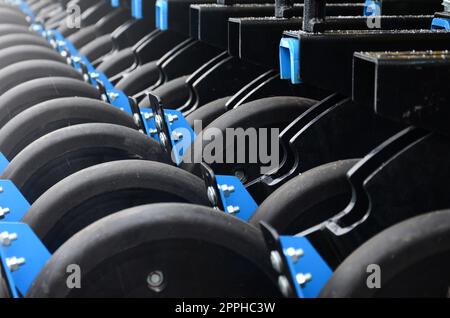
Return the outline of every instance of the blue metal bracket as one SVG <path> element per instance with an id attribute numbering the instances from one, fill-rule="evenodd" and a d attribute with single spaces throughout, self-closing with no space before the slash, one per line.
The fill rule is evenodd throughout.
<path id="1" fill-rule="evenodd" d="M 130 105 L 128 97 L 125 93 L 119 90 L 113 89 L 112 89 L 108 91 L 108 95 L 110 103 L 114 106 L 127 113 L 131 115 L 133 114 L 133 112 Z"/>
<path id="2" fill-rule="evenodd" d="M 79 52 L 78 51 L 69 40 L 65 39 L 65 38 L 59 31 L 55 30 L 47 30 L 46 35 L 47 35 L 47 39 L 54 47 L 58 52 L 63 53 L 66 51 L 71 55 L 69 56 L 80 56 Z"/>
<path id="3" fill-rule="evenodd" d="M 149 93 L 147 97 L 150 101 L 151 109 L 142 109 L 143 119 L 148 135 L 157 140 L 171 157 L 173 161 L 179 166 L 182 162 L 182 158 L 186 151 L 194 141 L 196 136 L 193 130 L 181 112 L 176 110 L 163 109 L 161 104 L 157 97 Z"/>
<path id="4" fill-rule="evenodd" d="M 139 20 L 143 18 L 142 5 L 142 0 L 132 0 L 132 15 L 134 18 Z"/>
<path id="5" fill-rule="evenodd" d="M 98 89 L 101 95 L 101 99 L 105 102 L 110 104 L 115 107 L 127 113 L 134 118 L 135 114 L 140 114 L 139 106 L 134 106 L 138 109 L 133 109 L 130 98 L 123 92 L 119 90 L 115 89 L 106 76 L 101 72 L 93 72 L 89 74 L 89 78 L 96 83 L 93 85 Z M 140 118 L 138 123 L 135 118 L 136 125 L 140 128 L 138 129 L 144 130 L 144 128 L 141 124 Z"/>
<path id="6" fill-rule="evenodd" d="M 432 30 L 450 30 L 450 19 L 442 18 L 434 18 L 432 21 L 431 31 Z"/>
<path id="7" fill-rule="evenodd" d="M 313 298 L 317 297 L 322 289 L 333 273 L 331 269 L 326 263 L 307 238 L 299 236 L 279 236 L 277 232 L 267 224 L 261 223 L 261 229 L 269 249 L 273 268 L 279 274 L 278 283 L 281 291 L 285 297 Z M 208 198 L 213 208 L 217 210 L 222 210 L 245 221 L 249 221 L 251 217 L 258 207 L 256 203 L 238 178 L 233 176 L 216 176 L 212 169 L 206 163 L 200 165 L 203 178 L 206 186 Z"/>
<path id="8" fill-rule="evenodd" d="M 120 0 L 111 0 L 111 6 L 114 7 L 119 7 L 120 5 Z"/>
<path id="9" fill-rule="evenodd" d="M 0 222 L 19 222 L 27 212 L 31 206 L 16 186 L 9 180 L 0 180 Z"/>
<path id="10" fill-rule="evenodd" d="M 380 16 L 382 12 L 382 2 L 378 0 L 366 0 L 364 6 L 364 10 L 363 15 L 366 16 Z"/>
<path id="11" fill-rule="evenodd" d="M 106 88 L 110 89 L 114 88 L 106 76 L 102 72 L 97 72 L 88 59 L 84 56 L 79 53 L 79 52 L 69 40 L 65 39 L 63 35 L 59 31 L 55 30 L 48 30 L 46 34 L 47 34 L 47 40 L 54 46 L 57 51 L 71 60 L 71 64 L 74 68 L 88 76 L 89 77 L 84 79 L 89 82 L 96 87 L 97 83 L 97 79 L 101 80 L 104 84 Z"/>
<path id="12" fill-rule="evenodd" d="M 77 70 L 81 73 L 83 74 L 84 80 L 94 86 L 97 84 L 96 82 L 91 75 L 91 74 L 95 73 L 95 69 L 90 63 L 86 57 L 75 54 L 71 54 L 71 65 Z"/>
<path id="13" fill-rule="evenodd" d="M 81 72 L 86 72 L 90 73 L 95 72 L 95 68 L 91 65 L 89 60 L 85 56 L 81 55 L 71 42 L 64 37 L 59 31 L 55 30 L 47 30 L 45 33 L 47 39 L 61 55 L 65 56 L 71 59 L 71 65 L 76 69 Z M 83 69 L 83 65 L 85 66 L 86 70 Z M 94 86 L 95 82 L 91 82 Z"/>
<path id="14" fill-rule="evenodd" d="M 235 216 L 247 222 L 248 222 L 258 207 L 257 203 L 254 200 L 243 184 L 241 182 L 239 178 L 232 176 L 225 176 L 217 175 L 216 178 L 223 206 L 223 210 L 227 213 Z"/>
<path id="15" fill-rule="evenodd" d="M 280 290 L 285 297 L 312 298 L 316 298 L 333 273 L 331 269 L 326 263 L 307 238 L 296 236 L 279 236 L 277 232 L 271 227 L 265 223 L 261 223 L 261 229 L 270 252 L 270 259 L 273 267 L 279 276 L 278 281 Z"/>
<path id="16" fill-rule="evenodd" d="M 234 216 L 248 222 L 258 207 L 257 203 L 254 200 L 243 184 L 241 183 L 240 179 L 234 176 L 225 176 L 215 175 L 214 171 L 206 164 L 202 162 L 201 167 L 202 176 L 206 186 L 208 198 L 213 208 Z"/>
<path id="17" fill-rule="evenodd" d="M 142 126 L 143 131 L 163 145 L 164 148 L 171 154 L 173 161 L 179 165 L 185 152 L 193 142 L 196 136 L 193 130 L 188 123 L 181 112 L 174 110 L 164 110 L 158 101 L 153 101 L 151 110 L 134 111 L 128 97 L 122 91 L 116 90 L 105 74 L 96 70 L 85 56 L 79 54 L 78 50 L 74 47 L 72 43 L 64 38 L 61 33 L 55 30 L 50 30 L 45 33 L 49 42 L 52 43 L 61 54 L 66 56 L 74 68 L 82 73 L 85 80 L 99 89 L 105 102 L 108 102 L 133 116 L 138 126 Z M 157 6 L 157 10 L 163 8 L 161 16 L 165 17 L 164 21 L 167 21 L 167 1 L 158 1 Z M 142 0 L 137 0 L 132 2 L 133 10 L 142 14 Z M 157 122 L 158 118 L 164 118 L 164 120 Z"/>
<path id="18" fill-rule="evenodd" d="M 44 37 L 45 37 L 46 33 L 46 31 L 43 25 L 38 23 L 34 23 L 30 26 L 30 30 L 31 30 L 35 32 Z"/>
<path id="19" fill-rule="evenodd" d="M 100 80 L 103 84 L 104 85 L 107 92 L 114 90 L 114 85 L 110 82 L 108 78 L 104 73 L 97 70 L 94 70 L 96 71 L 90 73 L 91 77 L 91 78 Z"/>
<path id="20" fill-rule="evenodd" d="M 114 89 L 114 85 L 109 80 L 107 76 L 102 72 L 96 70 L 85 56 L 79 54 L 78 50 L 74 47 L 72 43 L 64 38 L 59 31 L 50 30 L 52 31 L 47 32 L 48 40 L 56 43 L 56 48 L 60 53 L 68 55 L 67 57 L 69 58 L 73 67 L 83 74 L 85 81 L 89 82 L 92 85 L 100 89 L 100 84 L 103 91 L 102 93 L 106 96 L 103 96 L 104 101 L 110 102 L 114 106 L 132 115 L 133 114 L 127 96 L 121 91 Z"/>
<path id="21" fill-rule="evenodd" d="M 168 2 L 165 0 L 157 0 L 156 3 L 156 27 L 159 29 L 164 31 L 168 29 Z"/>
<path id="22" fill-rule="evenodd" d="M 290 79 L 293 84 L 299 84 L 302 82 L 300 78 L 300 59 L 299 55 L 300 47 L 300 43 L 299 39 L 285 37 L 281 39 L 279 55 L 280 55 L 280 73 L 281 79 Z"/>
<path id="23" fill-rule="evenodd" d="M 144 126 L 148 136 L 152 137 L 154 139 L 159 142 L 160 142 L 157 129 L 156 128 L 156 124 L 154 118 L 153 110 L 149 108 L 143 108 L 142 106 L 141 111 L 141 117 L 143 120 Z"/>
<path id="24" fill-rule="evenodd" d="M 172 146 L 172 158 L 177 165 L 180 165 L 182 162 L 182 158 L 187 150 L 192 144 L 194 141 L 196 136 L 193 130 L 181 112 L 176 110 L 165 110 L 164 112 L 171 142 Z"/>
<path id="25" fill-rule="evenodd" d="M 26 295 L 31 285 L 41 271 L 51 255 L 46 248 L 28 225 L 21 223 L 0 223 L 0 251 L 1 265 L 6 275 L 6 278 L 12 295 L 11 296 L 15 298 Z"/>
<path id="26" fill-rule="evenodd" d="M 100 81 L 104 87 L 106 91 L 110 91 L 114 89 L 114 87 L 111 83 L 108 78 L 103 72 L 97 71 L 86 57 L 75 52 L 76 53 L 71 55 L 72 66 L 84 75 L 84 79 L 93 86 L 98 87 L 98 81 Z M 70 44 L 69 48 L 71 46 L 71 42 Z"/>
<path id="27" fill-rule="evenodd" d="M 1 175 L 9 164 L 9 162 L 7 158 L 0 152 L 0 173 Z"/>
<path id="28" fill-rule="evenodd" d="M 316 298 L 333 273 L 331 269 L 312 245 L 307 238 L 303 237 L 285 236 L 281 236 L 280 241 L 285 259 L 288 265 L 292 280 L 292 283 L 295 287 L 298 298 Z"/>
<path id="29" fill-rule="evenodd" d="M 181 112 L 176 110 L 164 110 L 165 124 L 164 124 L 167 128 L 167 132 L 165 133 L 160 129 L 158 129 L 159 125 L 156 124 L 155 116 L 152 109 L 141 108 L 141 112 L 146 130 L 149 136 L 153 138 L 161 144 L 168 152 L 169 150 L 173 160 L 177 165 L 181 164 L 181 159 L 186 151 L 194 141 L 195 137 L 195 133 Z M 167 139 L 170 140 L 170 145 L 165 144 Z"/>

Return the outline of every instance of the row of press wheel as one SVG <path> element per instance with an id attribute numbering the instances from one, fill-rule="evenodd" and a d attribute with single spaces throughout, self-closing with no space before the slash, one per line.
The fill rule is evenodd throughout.
<path id="1" fill-rule="evenodd" d="M 4 4 L 0 10 L 0 76 L 0 151 L 10 162 L 0 179 L 12 180 L 32 206 L 22 221 L 29 224 L 53 255 L 29 291 L 28 297 L 80 297 L 84 296 L 143 297 L 214 296 L 221 297 L 256 297 L 279 296 L 277 274 L 271 265 L 268 251 L 259 229 L 260 221 L 266 222 L 284 234 L 296 234 L 325 221 L 345 208 L 351 198 L 352 190 L 347 181 L 347 172 L 360 161 L 358 157 L 325 164 L 312 162 L 306 171 L 278 188 L 262 193 L 259 188 L 249 190 L 261 205 L 249 223 L 210 208 L 204 181 L 196 165 L 186 164 L 176 167 L 156 141 L 140 132 L 131 116 L 101 100 L 98 89 L 87 83 L 45 39 L 26 28 L 30 21 L 16 9 Z M 441 255 L 448 255 L 449 212 L 443 211 L 425 215 L 393 226 L 373 238 L 363 237 L 366 244 L 360 247 L 331 239 L 326 233 L 315 233 L 311 239 L 336 271 L 322 293 L 324 297 L 395 295 L 410 292 L 412 287 L 403 283 L 421 270 L 426 262 L 435 264 Z M 213 127 L 223 131 L 229 128 L 287 128 L 292 120 L 309 111 L 318 103 L 311 98 L 277 96 L 260 99 L 228 111 L 226 104 L 230 97 L 225 97 L 206 105 L 187 116 L 188 121 L 202 120 L 207 128 Z M 377 290 L 366 289 L 366 267 L 370 264 L 377 264 L 390 269 L 384 284 L 392 288 Z M 259 175 L 254 165 L 212 164 L 214 171 L 221 174 L 240 175 L 243 181 L 257 179 Z M 68 289 L 66 267 L 76 263 L 82 270 L 82 289 Z M 38 18 L 50 20 L 53 2 L 29 1 Z M 420 294 L 425 286 L 439 296 L 442 292 L 443 284 L 428 285 L 424 280 L 415 291 Z M 68 38 L 83 38 L 87 25 Z M 386 136 L 376 138 L 367 145 L 368 151 Z M 406 253 L 417 246 L 429 253 Z M 203 137 L 200 133 L 194 143 L 203 147 Z M 181 89 L 169 83 L 166 91 L 171 92 Z M 140 93 L 130 84 L 130 95 Z M 176 95 L 185 97 L 183 84 L 182 92 Z M 165 90 L 163 85 L 155 94 Z M 441 257 L 441 268 L 446 266 Z"/>

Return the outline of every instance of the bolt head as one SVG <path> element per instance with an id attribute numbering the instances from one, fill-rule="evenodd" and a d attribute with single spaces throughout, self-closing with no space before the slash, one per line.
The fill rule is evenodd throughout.
<path id="1" fill-rule="evenodd" d="M 240 207 L 236 206 L 228 206 L 227 208 L 227 212 L 230 214 L 236 214 L 240 212 Z"/>
<path id="2" fill-rule="evenodd" d="M 281 274 L 283 269 L 283 264 L 281 256 L 279 252 L 277 251 L 272 251 L 270 257 L 272 266 L 277 273 Z"/>
<path id="3" fill-rule="evenodd" d="M 162 271 L 158 270 L 150 273 L 147 277 L 147 284 L 150 289 L 158 293 L 162 292 L 165 288 L 166 284 L 164 274 Z"/>
<path id="4" fill-rule="evenodd" d="M 296 280 L 299 285 L 303 287 L 305 285 L 312 280 L 312 275 L 309 273 L 306 274 L 300 273 L 296 276 Z"/>
<path id="5" fill-rule="evenodd" d="M 290 257 L 294 263 L 297 263 L 299 259 L 300 258 L 304 255 L 304 251 L 301 249 L 296 249 L 292 247 L 291 247 L 287 249 L 286 250 L 286 255 Z"/>
<path id="6" fill-rule="evenodd" d="M 288 279 L 284 276 L 279 276 L 278 281 L 278 285 L 281 292 L 284 297 L 290 297 L 291 293 L 292 290 Z"/>
<path id="7" fill-rule="evenodd" d="M 235 192 L 235 187 L 233 186 L 226 185 L 222 185 L 221 188 L 222 192 L 224 193 L 225 197 L 230 197 L 228 196 L 232 195 L 230 194 Z"/>
<path id="8" fill-rule="evenodd" d="M 163 129 L 163 120 L 160 115 L 156 115 L 155 118 L 155 122 L 156 128 L 159 130 L 157 131 L 162 131 Z"/>
<path id="9" fill-rule="evenodd" d="M 4 217 L 11 212 L 9 208 L 1 208 L 0 206 L 0 218 L 3 218 Z"/>
<path id="10" fill-rule="evenodd" d="M 217 194 L 215 190 L 211 185 L 207 190 L 207 195 L 210 202 L 213 206 L 217 206 L 218 202 Z"/>
<path id="11" fill-rule="evenodd" d="M 135 124 L 138 126 L 141 124 L 141 120 L 139 114 L 133 114 L 133 119 Z"/>
<path id="12" fill-rule="evenodd" d="M 25 258 L 22 258 L 13 257 L 9 258 L 6 258 L 6 264 L 11 272 L 13 272 L 19 270 L 21 266 L 25 264 Z"/>
<path id="13" fill-rule="evenodd" d="M 144 113 L 143 114 L 143 115 L 146 120 L 150 120 L 153 116 L 153 114 L 146 112 Z"/>
<path id="14" fill-rule="evenodd" d="M 4 246 L 5 247 L 7 247 L 11 245 L 13 241 L 17 240 L 18 236 L 16 233 L 13 233 L 11 234 L 7 232 L 2 232 L 4 233 L 0 233 L 0 244 Z"/>
<path id="15" fill-rule="evenodd" d="M 164 133 L 160 133 L 159 136 L 160 142 L 162 146 L 166 149 L 170 146 L 169 141 L 169 140 L 165 134 Z"/>
<path id="16" fill-rule="evenodd" d="M 109 96 L 111 100 L 114 100 L 118 98 L 119 96 L 119 94 L 115 92 L 112 92 L 108 93 L 108 95 Z"/>
<path id="17" fill-rule="evenodd" d="M 58 49 L 56 48 L 58 47 L 56 41 L 53 39 L 51 39 L 50 42 L 51 45 L 54 49 Z"/>
<path id="18" fill-rule="evenodd" d="M 172 123 L 178 120 L 179 119 L 178 115 L 169 115 L 168 118 L 169 122 Z"/>

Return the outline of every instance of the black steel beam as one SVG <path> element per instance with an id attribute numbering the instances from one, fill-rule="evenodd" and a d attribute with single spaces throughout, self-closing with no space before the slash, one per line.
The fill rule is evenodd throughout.
<path id="1" fill-rule="evenodd" d="M 191 6 L 191 37 L 205 42 L 219 48 L 226 49 L 228 45 L 228 19 L 232 18 L 247 17 L 274 17 L 275 11 L 275 4 L 262 4 L 240 5 L 231 6 L 211 5 L 205 5 L 195 5 Z M 362 15 L 363 9 L 363 4 L 359 3 L 355 4 L 327 4 L 327 14 L 330 16 L 349 16 Z M 303 4 L 295 4 L 293 10 L 293 16 L 303 16 Z"/>
<path id="2" fill-rule="evenodd" d="M 301 31 L 289 31 L 284 33 L 286 37 L 296 38 L 299 42 L 299 70 L 300 78 L 306 83 L 350 96 L 352 91 L 352 78 L 353 56 L 355 52 L 366 51 L 397 51 L 420 50 L 445 50 L 450 49 L 450 31 L 438 30 L 404 30 L 400 31 L 394 30 L 369 30 L 353 31 L 329 31 L 322 33 L 309 33 Z"/>
<path id="3" fill-rule="evenodd" d="M 377 114 L 394 120 L 450 135 L 450 91 L 447 86 L 450 81 L 450 53 L 446 51 L 431 51 L 419 52 L 385 52 L 355 53 L 354 61 L 353 90 L 353 99 L 358 103 L 373 108 Z"/>
<path id="4" fill-rule="evenodd" d="M 288 30 L 297 29 L 302 26 L 302 18 L 278 19 L 262 17 L 263 18 L 230 18 L 228 25 L 228 49 L 230 54 L 234 56 L 278 69 L 279 65 L 279 44 L 284 30 Z M 430 27 L 433 16 L 382 16 L 377 18 L 377 26 L 383 30 L 410 29 L 418 29 Z M 367 17 L 358 16 L 348 17 L 328 17 L 325 23 L 327 30 L 362 30 L 370 28 Z"/>

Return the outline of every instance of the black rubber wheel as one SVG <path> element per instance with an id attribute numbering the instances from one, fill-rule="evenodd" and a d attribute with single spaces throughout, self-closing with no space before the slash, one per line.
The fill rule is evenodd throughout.
<path id="1" fill-rule="evenodd" d="M 105 1 L 101 1 L 98 3 L 93 3 L 82 13 L 81 26 L 82 29 L 94 24 L 100 19 L 111 11 L 111 6 L 109 2 Z M 71 28 L 67 23 L 63 23 L 58 27 L 58 31 L 66 38 L 79 31 L 79 28 Z"/>
<path id="2" fill-rule="evenodd" d="M 250 223 L 256 225 L 263 221 L 269 224 L 278 230 L 280 234 L 293 235 L 301 233 L 321 224 L 344 210 L 351 201 L 352 195 L 352 188 L 347 178 L 347 172 L 359 161 L 355 159 L 349 159 L 320 166 L 310 170 L 290 181 L 271 194 L 260 206 L 251 218 Z M 345 242 L 324 238 L 322 231 L 316 231 L 308 237 L 331 268 L 336 268 L 350 253 Z"/>
<path id="3" fill-rule="evenodd" d="M 450 221 L 450 210 L 422 215 L 403 222 L 385 230 L 366 242 L 345 260 L 339 267 L 323 289 L 320 296 L 327 298 L 372 298 L 376 297 L 385 298 L 403 298 L 410 297 L 417 298 L 432 297 L 448 298 L 450 279 Z M 381 281 L 380 288 L 369 288 L 367 283 L 369 276 L 372 272 L 368 272 L 369 266 L 378 265 L 381 272 Z"/>
<path id="4" fill-rule="evenodd" d="M 87 44 L 80 50 L 80 54 L 86 56 L 89 61 L 94 61 L 111 52 L 114 47 L 114 43 L 112 38 L 110 34 L 106 34 Z"/>
<path id="5" fill-rule="evenodd" d="M 28 26 L 15 24 L 9 24 L 1 23 L 0 26 L 0 37 L 2 37 L 6 35 L 10 35 L 14 34 L 18 35 L 19 34 L 28 34 L 36 36 L 38 35 L 33 32 L 34 31 L 30 31 Z"/>
<path id="6" fill-rule="evenodd" d="M 133 159 L 151 160 L 165 162 L 169 160 L 156 141 L 134 129 L 110 124 L 96 123 L 92 124 L 82 124 L 57 130 L 39 139 L 28 146 L 12 160 L 2 175 L 4 179 L 12 180 L 31 204 L 36 200 L 47 190 L 61 180 L 81 170 L 101 163 L 120 160 Z"/>
<path id="7" fill-rule="evenodd" d="M 52 0 L 41 0 L 34 3 L 31 5 L 29 5 L 30 9 L 33 13 L 35 15 L 39 15 L 39 12 L 47 7 L 52 5 Z"/>
<path id="8" fill-rule="evenodd" d="M 359 160 L 353 159 L 349 159 L 319 166 L 291 180 L 278 189 L 263 202 L 250 220 L 250 223 L 256 226 L 262 221 L 270 225 L 274 228 L 281 234 L 286 234 L 294 235 L 306 230 L 327 220 L 345 208 L 350 201 L 352 190 L 347 178 L 347 173 Z"/>
<path id="9" fill-rule="evenodd" d="M 57 12 L 66 11 L 66 10 L 65 6 L 63 9 L 63 5 L 59 3 L 55 3 L 54 1 L 50 1 L 48 5 L 42 8 L 36 16 L 36 19 L 41 21 L 45 21 L 49 19 L 50 17 L 54 16 L 56 11 Z"/>
<path id="10" fill-rule="evenodd" d="M 160 98 L 165 108 L 172 109 L 176 109 L 184 105 L 189 99 L 191 95 L 191 90 L 189 86 L 186 82 L 189 76 L 184 76 L 171 81 L 153 90 L 152 93 Z M 144 99 L 140 104 L 140 107 L 150 107 L 148 99 Z"/>
<path id="11" fill-rule="evenodd" d="M 94 25 L 87 26 L 70 35 L 67 39 L 69 41 L 73 44 L 75 48 L 79 49 L 81 48 L 90 42 L 95 40 L 97 37 L 97 27 L 94 23 Z"/>
<path id="12" fill-rule="evenodd" d="M 84 97 L 96 99 L 101 98 L 98 90 L 91 85 L 76 79 L 61 77 L 51 77 L 44 80 L 41 79 L 37 79 L 18 85 L 7 92 L 0 97 L 0 129 L 10 120 L 23 111 L 42 102 L 57 98 L 68 97 Z"/>
<path id="13" fill-rule="evenodd" d="M 124 24 L 130 22 L 130 10 L 122 7 L 119 7 L 114 9 L 109 13 L 104 16 L 91 26 L 85 27 L 68 37 L 68 41 L 69 39 L 75 47 L 81 50 L 83 47 L 105 34 L 109 34 L 113 33 L 116 29 L 120 27 Z"/>
<path id="14" fill-rule="evenodd" d="M 0 9 L 1 9 L 5 8 L 10 10 L 14 10 L 20 13 L 22 11 L 19 8 L 11 4 L 7 3 L 6 3 L 3 1 L 1 1 L 0 4 Z"/>
<path id="15" fill-rule="evenodd" d="M 45 47 L 34 45 L 19 45 L 0 50 L 0 70 L 13 64 L 29 60 L 48 60 L 62 63 L 66 63 L 66 61 L 59 53 L 54 50 Z"/>
<path id="16" fill-rule="evenodd" d="M 25 82 L 40 78 L 49 77 L 64 77 L 76 79 L 82 81 L 82 76 L 78 71 L 66 64 L 63 64 L 59 62 L 46 60 L 27 60 L 29 61 L 24 61 L 11 65 L 0 70 L 0 78 L 2 79 L 0 82 L 0 96 L 12 88 Z"/>
<path id="17" fill-rule="evenodd" d="M 266 248 L 260 232 L 247 224 L 237 219 L 205 207 L 182 204 L 155 204 L 126 210 L 108 217 L 90 226 L 74 236 L 55 253 L 31 287 L 27 296 L 39 298 L 86 297 L 149 297 L 153 298 L 214 297 L 279 297 L 274 275 L 266 255 Z M 66 282 L 66 269 L 69 264 L 77 264 L 83 269 L 82 273 L 83 289 L 68 289 Z M 162 285 L 149 285 L 148 278 L 160 274 L 165 278 Z"/>
<path id="18" fill-rule="evenodd" d="M 226 113 L 211 123 L 208 127 L 203 128 L 208 129 L 212 128 L 216 131 L 220 130 L 224 134 L 222 152 L 223 158 L 227 158 L 227 148 L 236 155 L 235 147 L 231 147 L 234 142 L 225 138 L 227 128 L 241 128 L 245 130 L 249 128 L 278 128 L 282 129 L 309 108 L 317 102 L 309 99 L 294 97 L 272 97 L 251 102 L 243 105 L 233 110 Z M 200 176 L 201 174 L 198 165 L 192 163 L 203 162 L 203 151 L 211 141 L 204 138 L 203 133 L 198 135 L 193 144 L 187 151 L 183 159 L 183 168 Z M 245 174 L 250 181 L 256 174 L 260 176 L 261 164 L 257 163 L 250 165 L 240 166 L 236 164 L 230 164 L 212 163 L 211 166 L 215 172 L 219 174 L 232 175 L 238 170 Z M 271 137 L 269 132 L 268 137 Z M 192 150 L 197 149 L 197 151 Z"/>
<path id="19" fill-rule="evenodd" d="M 100 71 L 104 73 L 107 77 L 111 78 L 116 75 L 126 70 L 131 67 L 136 63 L 137 63 L 137 59 L 134 52 L 132 48 L 128 48 L 121 50 L 101 63 L 97 68 Z"/>
<path id="20" fill-rule="evenodd" d="M 224 97 L 226 98 L 219 99 L 205 105 L 196 110 L 186 117 L 186 119 L 191 126 L 191 127 L 195 127 L 194 126 L 195 121 L 201 121 L 203 127 L 207 127 L 215 120 L 228 111 L 226 105 L 230 98 L 231 97 Z"/>
<path id="21" fill-rule="evenodd" d="M 40 37 L 36 34 L 22 33 L 24 34 L 14 34 L 4 35 L 0 37 L 0 49 L 4 49 L 10 47 L 18 45 L 36 45 L 46 47 L 52 50 L 52 47 L 48 41 L 42 37 Z"/>
<path id="22" fill-rule="evenodd" d="M 140 160 L 124 160 L 96 165 L 74 174 L 52 187 L 35 202 L 22 220 L 33 228 L 49 249 L 54 252 L 72 236 L 95 221 L 124 209 L 145 204 L 171 202 L 191 203 L 205 205 L 207 204 L 206 191 L 204 181 L 178 168 L 163 163 Z"/>
<path id="23" fill-rule="evenodd" d="M 99 100 L 81 97 L 67 97 L 46 101 L 30 108 L 22 112 L 7 123 L 0 131 L 0 152 L 10 161 L 21 151 L 27 146 L 36 140 L 58 129 L 85 123 L 109 123 L 124 126 L 131 128 L 136 128 L 132 117 L 119 109 Z"/>
<path id="24" fill-rule="evenodd" d="M 21 25 L 28 26 L 29 24 L 26 17 L 23 13 L 16 10 L 3 7 L 4 8 L 0 8 L 0 19 L 1 23 L 8 24 L 16 24 Z"/>
<path id="25" fill-rule="evenodd" d="M 125 75 L 116 85 L 116 89 L 124 91 L 127 95 L 132 96 L 137 94 L 147 89 L 158 81 L 161 75 L 161 71 L 157 63 L 158 62 L 150 62 Z"/>
<path id="26" fill-rule="evenodd" d="M 60 12 L 53 15 L 47 19 L 46 18 L 45 25 L 45 29 L 50 30 L 54 30 L 58 29 L 61 25 L 65 23 L 68 15 L 66 11 L 64 10 L 65 11 L 60 11 Z"/>

